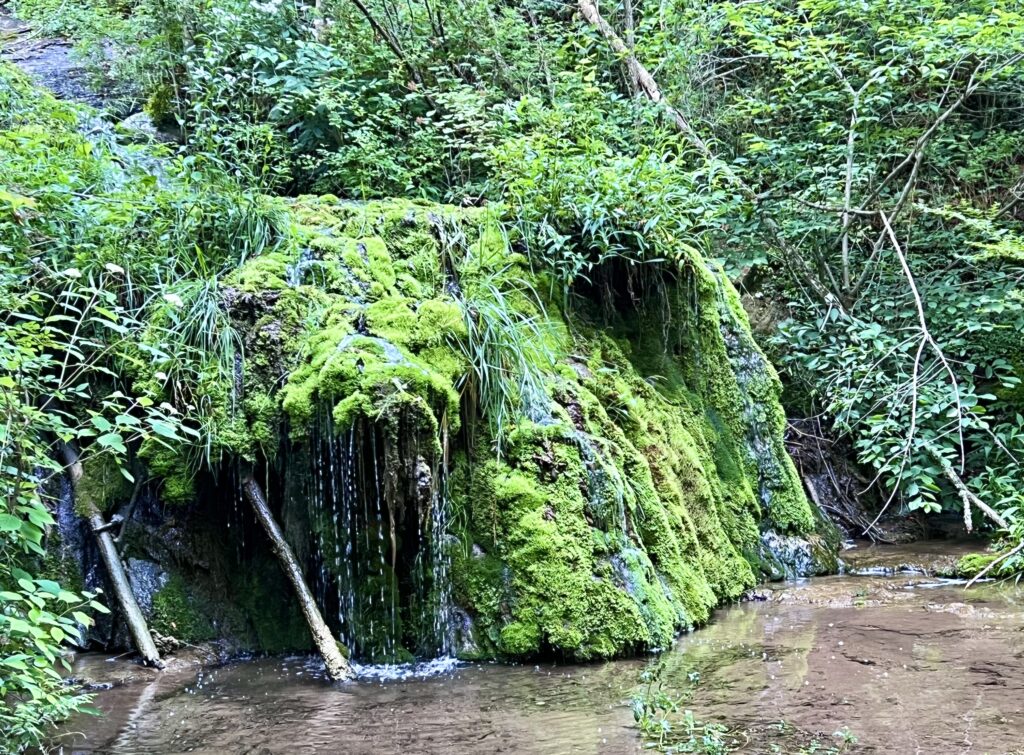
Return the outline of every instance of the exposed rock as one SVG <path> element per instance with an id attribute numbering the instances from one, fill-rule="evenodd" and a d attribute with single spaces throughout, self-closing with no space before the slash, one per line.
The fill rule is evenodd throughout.
<path id="1" fill-rule="evenodd" d="M 127 561 L 127 574 L 137 601 L 144 614 L 149 618 L 152 613 L 154 596 L 165 587 L 170 577 L 168 573 L 158 564 L 151 561 L 130 557 Z"/>

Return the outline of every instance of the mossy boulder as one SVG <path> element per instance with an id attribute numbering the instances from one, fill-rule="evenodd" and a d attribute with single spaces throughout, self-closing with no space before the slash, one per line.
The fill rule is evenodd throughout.
<path id="1" fill-rule="evenodd" d="M 403 201 L 356 203 L 309 197 L 292 201 L 289 242 L 272 254 L 250 260 L 223 282 L 224 299 L 244 341 L 246 358 L 216 442 L 235 455 L 272 458 L 283 447 L 315 454 L 319 435 L 375 427 L 385 451 L 377 451 L 397 491 L 425 465 L 441 478 L 451 515 L 451 576 L 456 604 L 472 619 L 473 645 L 479 655 L 513 657 L 552 653 L 585 660 L 668 646 L 675 633 L 706 621 L 715 605 L 738 597 L 761 577 L 786 567 L 769 549 L 773 535 L 808 542 L 817 571 L 834 564 L 835 534 L 808 502 L 781 439 L 784 426 L 778 378 L 753 341 L 738 298 L 722 272 L 688 248 L 661 250 L 667 262 L 656 292 L 658 306 L 577 307 L 571 314 L 544 296 L 549 282 L 510 248 L 498 208 L 466 209 Z M 503 327 L 529 322 L 536 352 L 549 355 L 532 411 L 515 415 L 499 429 L 478 413 L 483 369 L 466 345 L 471 329 L 493 328 L 471 304 L 490 294 L 509 312 Z M 337 548 L 336 518 L 314 514 L 309 521 L 316 547 Z M 389 516 L 424 516 L 413 490 Z M 322 562 L 327 579 L 341 579 L 339 562 Z M 392 521 L 392 564 L 403 546 Z M 393 590 L 405 589 L 396 571 Z M 228 391 L 211 402 L 228 404 Z"/>

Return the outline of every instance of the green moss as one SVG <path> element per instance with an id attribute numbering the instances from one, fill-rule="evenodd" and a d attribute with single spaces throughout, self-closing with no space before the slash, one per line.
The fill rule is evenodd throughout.
<path id="1" fill-rule="evenodd" d="M 216 638 L 216 632 L 210 619 L 200 608 L 195 596 L 190 594 L 184 581 L 179 575 L 173 575 L 161 590 L 153 596 L 153 612 L 150 625 L 158 633 L 170 636 L 187 643 L 198 643 Z"/>
<path id="2" fill-rule="evenodd" d="M 279 290 L 287 287 L 288 273 L 288 266 L 294 262 L 286 252 L 276 252 L 257 257 L 249 261 L 229 278 L 227 284 L 243 292 L 258 294 L 271 290 Z"/>
<path id="3" fill-rule="evenodd" d="M 277 653 L 312 650 L 312 642 L 300 609 L 293 599 L 291 589 L 277 562 L 261 560 L 250 564 L 244 569 L 235 574 L 231 586 L 231 593 L 242 610 L 254 637 L 253 646 L 266 653 Z"/>
<path id="4" fill-rule="evenodd" d="M 291 201 L 292 235 L 281 252 L 250 260 L 224 282 L 245 347 L 244 391 L 236 405 L 227 385 L 212 400 L 218 444 L 234 453 L 274 455 L 287 423 L 293 448 L 305 448 L 326 411 L 338 429 L 376 426 L 389 449 L 416 448 L 425 458 L 453 460 L 447 487 L 461 545 L 453 549 L 452 576 L 456 602 L 473 618 L 473 638 L 479 655 L 516 657 L 555 653 L 582 660 L 668 646 L 675 632 L 706 622 L 714 606 L 734 598 L 778 567 L 761 540 L 765 529 L 810 539 L 822 565 L 834 563 L 834 532 L 809 504 L 784 447 L 779 378 L 754 343 L 737 296 L 722 274 L 688 249 L 664 251 L 682 262 L 645 295 L 658 305 L 626 308 L 606 319 L 584 309 L 567 318 L 553 301 L 540 306 L 521 283 L 546 291 L 545 281 L 509 249 L 494 208 L 466 210 L 408 201 L 353 203 L 305 197 Z M 459 298 L 494 284 L 507 289 L 506 305 L 540 324 L 536 337 L 555 361 L 542 386 L 551 403 L 532 420 L 512 416 L 499 459 L 489 427 L 476 413 L 469 367 L 459 346 L 474 315 Z M 247 613 L 260 623 L 259 644 L 268 649 L 294 647 L 297 635 L 280 600 L 271 617 L 247 596 Z M 153 462 L 172 493 L 185 495 L 174 465 L 154 454 Z M 313 518 L 312 530 L 330 548 L 334 523 Z M 361 642 L 386 652 L 388 638 L 366 635 Z M 288 281 L 300 254 L 309 271 Z M 396 457 L 387 462 L 400 475 L 408 460 Z M 394 574 L 381 589 L 397 590 Z M 471 421 L 464 433 L 456 433 L 464 417 Z"/>
<path id="5" fill-rule="evenodd" d="M 976 553 L 963 556 L 956 564 L 956 571 L 957 575 L 967 578 L 975 576 L 988 567 L 998 558 L 998 554 L 984 553 Z M 995 571 L 997 577 L 999 574 L 998 567 Z"/>
<path id="6" fill-rule="evenodd" d="M 88 516 L 94 509 L 101 512 L 106 512 L 128 499 L 132 491 L 132 486 L 121 472 L 117 459 L 109 453 L 100 453 L 84 460 L 81 466 L 82 476 L 75 487 L 75 509 L 81 516 Z"/>
<path id="7" fill-rule="evenodd" d="M 194 501 L 196 496 L 194 473 L 180 451 L 152 440 L 148 440 L 143 443 L 138 456 L 146 465 L 150 475 L 160 480 L 160 496 L 162 501 L 169 504 L 180 505 Z"/>

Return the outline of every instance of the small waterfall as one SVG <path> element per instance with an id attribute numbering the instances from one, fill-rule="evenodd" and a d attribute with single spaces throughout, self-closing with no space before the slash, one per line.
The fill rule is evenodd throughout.
<path id="1" fill-rule="evenodd" d="M 431 608 L 433 636 L 437 643 L 434 655 L 439 658 L 454 657 L 455 648 L 451 574 L 451 551 L 448 545 L 448 531 L 450 506 L 446 477 L 442 479 L 431 506 L 431 531 L 429 543 L 429 557 L 428 561 L 431 574 L 430 583 L 435 594 L 426 604 Z"/>
<path id="2" fill-rule="evenodd" d="M 717 272 L 719 328 L 741 397 L 741 412 L 746 431 L 745 450 L 757 469 L 757 490 L 759 501 L 766 512 L 772 511 L 776 491 L 788 489 L 801 484 L 789 459 L 781 438 L 782 428 L 775 426 L 768 412 L 777 400 L 772 385 L 771 368 L 749 331 L 730 307 L 722 275 Z M 816 544 L 820 538 L 815 535 L 789 535 L 768 529 L 760 534 L 763 552 L 782 572 L 782 576 L 793 578 L 828 572 L 828 559 L 822 559 L 822 549 Z"/>
<path id="3" fill-rule="evenodd" d="M 304 248 L 301 252 L 296 262 L 286 267 L 288 285 L 293 288 L 297 287 L 303 284 L 305 280 L 306 274 L 317 262 L 310 249 Z"/>
<path id="4" fill-rule="evenodd" d="M 607 458 L 607 454 L 590 435 L 578 430 L 572 433 L 572 439 L 578 449 L 587 473 L 589 494 L 588 507 L 595 520 L 601 522 L 605 531 L 610 533 L 619 532 L 624 543 L 628 541 L 628 527 L 625 497 L 627 483 L 613 461 Z"/>
<path id="5" fill-rule="evenodd" d="M 373 423 L 361 423 L 339 434 L 330 416 L 323 412 L 310 438 L 309 513 L 313 532 L 316 594 L 326 617 L 334 617 L 339 637 L 357 660 L 374 664 L 394 665 L 420 658 L 452 657 L 454 645 L 450 573 L 451 559 L 447 545 L 449 505 L 444 477 L 419 457 L 415 464 L 415 487 L 431 491 L 424 501 L 396 500 L 395 489 L 407 482 L 393 465 L 385 462 L 388 441 Z"/>

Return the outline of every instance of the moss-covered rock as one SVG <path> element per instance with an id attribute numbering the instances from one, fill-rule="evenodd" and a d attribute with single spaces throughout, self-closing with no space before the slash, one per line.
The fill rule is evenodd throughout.
<path id="1" fill-rule="evenodd" d="M 206 641 L 216 638 L 216 633 L 214 627 L 207 615 L 198 607 L 194 596 L 189 593 L 186 583 L 180 576 L 175 575 L 170 578 L 165 586 L 153 596 L 151 628 L 160 634 L 173 637 L 179 641 L 192 644 Z"/>
<path id="2" fill-rule="evenodd" d="M 89 516 L 93 511 L 106 512 L 124 501 L 131 495 L 132 486 L 122 473 L 116 458 L 108 453 L 100 453 L 82 462 L 82 475 L 76 486 L 75 509 L 82 516 Z"/>
<path id="3" fill-rule="evenodd" d="M 381 605 L 394 604 L 389 623 L 407 636 L 416 619 L 398 593 L 412 589 L 403 553 L 421 547 L 432 499 L 417 492 L 417 485 L 444 486 L 457 545 L 450 543 L 454 600 L 472 620 L 473 647 L 478 655 L 521 657 L 552 652 L 584 660 L 668 645 L 676 632 L 705 622 L 716 604 L 736 598 L 761 576 L 834 566 L 835 534 L 808 503 L 781 439 L 784 426 L 778 377 L 754 343 L 737 296 L 721 273 L 688 248 L 662 250 L 671 263 L 646 295 L 658 305 L 585 307 L 566 317 L 558 303 L 544 300 L 545 281 L 510 250 L 496 209 L 461 209 L 411 202 L 344 203 L 328 198 L 299 198 L 289 208 L 294 222 L 288 244 L 272 254 L 250 260 L 224 282 L 225 301 L 244 340 L 246 356 L 235 413 L 226 413 L 216 441 L 236 455 L 272 457 L 281 445 L 290 448 L 288 459 L 314 457 L 307 497 L 323 509 L 308 518 L 316 550 L 344 553 L 338 509 L 325 505 L 340 476 L 316 470 L 323 434 L 357 433 L 365 439 L 363 485 L 377 479 L 376 516 L 361 524 L 379 543 Z M 489 368 L 507 373 L 540 354 L 547 355 L 530 409 L 498 428 L 478 416 Z M 526 356 L 489 365 L 465 345 L 472 330 Z M 344 558 L 320 559 L 328 583 L 348 580 Z M 776 537 L 806 545 L 799 560 L 769 550 Z M 475 307 L 488 300 L 501 305 L 508 316 L 487 319 Z M 523 384 L 504 373 L 510 401 L 525 401 Z M 391 655 L 403 652 L 393 638 L 363 638 Z M 528 323 L 527 338 L 504 332 Z"/>

